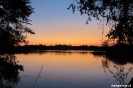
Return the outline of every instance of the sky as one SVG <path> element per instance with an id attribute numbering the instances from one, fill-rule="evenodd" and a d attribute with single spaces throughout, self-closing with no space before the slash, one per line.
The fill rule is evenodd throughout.
<path id="1" fill-rule="evenodd" d="M 86 25 L 87 17 L 88 19 L 87 15 L 80 15 L 79 11 L 76 10 L 76 11 L 73 15 L 72 11 L 67 9 L 72 2 L 73 4 L 73 0 L 29 0 L 31 1 L 31 5 L 34 9 L 34 13 L 28 18 L 32 21 L 30 23 L 33 25 L 26 25 L 36 32 L 35 33 L 35 35 L 29 35 L 31 34 L 26 35 L 28 36 L 27 40 L 29 41 L 29 44 L 39 44 L 48 45 L 63 44 L 76 46 L 81 45 L 95 45 L 100 46 L 102 41 L 102 28 L 98 27 L 100 22 L 93 19 L 92 20 L 88 25 Z M 106 25 L 104 28 L 103 40 L 107 39 L 105 37 L 108 31 L 108 27 Z"/>

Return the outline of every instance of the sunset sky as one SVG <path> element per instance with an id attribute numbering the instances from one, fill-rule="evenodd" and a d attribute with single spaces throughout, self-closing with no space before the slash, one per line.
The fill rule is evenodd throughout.
<path id="1" fill-rule="evenodd" d="M 30 0 L 31 2 L 32 7 L 35 8 L 34 11 L 35 13 L 32 14 L 29 19 L 32 20 L 31 23 L 33 25 L 27 25 L 37 34 L 33 35 L 29 35 L 28 33 L 28 37 L 27 40 L 29 40 L 29 44 L 37 44 L 52 45 L 59 44 L 76 45 L 101 45 L 102 35 L 102 30 L 98 25 L 100 22 L 93 19 L 92 20 L 88 25 L 86 25 L 87 17 L 86 15 L 80 15 L 80 14 L 76 9 L 76 11 L 73 15 L 72 11 L 67 9 L 72 2 L 73 4 L 73 0 Z M 105 26 L 104 31 L 105 31 L 103 37 L 104 37 L 104 41 L 106 39 L 104 36 L 105 36 L 108 30 L 108 28 L 109 27 Z"/>

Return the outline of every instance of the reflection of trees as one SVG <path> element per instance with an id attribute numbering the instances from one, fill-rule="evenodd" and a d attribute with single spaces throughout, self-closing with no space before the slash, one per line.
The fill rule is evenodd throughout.
<path id="1" fill-rule="evenodd" d="M 114 54 L 110 53 L 109 54 L 104 52 L 91 52 L 94 56 L 106 58 L 108 60 L 112 61 L 117 64 L 122 65 L 129 63 L 133 63 L 133 58 L 132 60 L 133 56 L 133 55 L 127 55 L 119 52 L 118 56 L 117 54 L 112 55 Z M 125 51 L 125 53 L 126 53 L 126 52 Z"/>
<path id="2" fill-rule="evenodd" d="M 102 61 L 103 67 L 108 68 L 109 68 L 109 61 L 107 59 L 103 59 Z"/>
<path id="3" fill-rule="evenodd" d="M 123 65 L 127 64 L 128 63 L 133 63 L 133 59 L 132 61 L 133 56 L 132 55 L 128 56 L 124 55 L 126 56 L 120 55 L 116 55 L 108 54 L 101 52 L 92 52 L 93 55 L 98 57 L 102 57 L 105 59 L 102 59 L 102 66 L 105 74 L 107 77 L 107 71 L 108 71 L 112 74 L 116 81 L 117 81 L 121 84 L 119 85 L 125 85 L 125 82 L 124 82 L 130 72 L 132 72 L 133 68 L 131 67 L 129 68 L 127 72 L 125 72 L 125 69 Z M 109 69 L 109 61 L 111 61 L 118 65 L 119 66 L 114 65 L 114 68 L 117 70 L 115 72 L 110 70 Z M 132 84 L 133 81 L 132 81 L 128 84 Z M 132 78 L 131 80 L 133 80 Z M 109 70 L 106 70 L 107 69 Z"/>
<path id="4" fill-rule="evenodd" d="M 118 66 L 120 67 L 114 65 L 114 68 L 116 68 L 116 72 L 114 72 L 110 70 L 109 71 L 113 76 L 115 79 L 115 81 L 119 81 L 120 85 L 125 85 L 124 81 L 127 77 L 130 72 L 132 72 L 132 67 L 127 70 L 129 71 L 125 72 L 124 73 L 124 69 L 123 65 Z"/>
<path id="5" fill-rule="evenodd" d="M 109 69 L 109 60 L 108 59 L 104 59 L 103 61 L 102 59 L 102 65 L 104 72 L 107 78 L 107 73 L 106 69 L 108 69 L 108 71 L 112 74 L 115 79 L 115 81 L 118 81 L 120 85 L 127 85 L 125 82 L 125 80 L 130 72 L 132 72 L 133 68 L 131 67 L 129 68 L 127 72 L 125 72 L 125 69 L 123 65 L 117 65 L 119 66 L 114 65 L 114 68 L 117 70 L 114 72 L 110 70 Z M 130 82 L 129 84 L 131 84 Z M 132 80 L 132 79 L 131 78 L 131 80 Z M 123 87 L 122 86 L 122 88 L 123 88 Z"/>
<path id="6" fill-rule="evenodd" d="M 17 84 L 20 80 L 19 76 L 17 75 L 19 75 L 19 71 L 23 71 L 24 70 L 22 65 L 19 65 L 17 61 L 15 61 L 16 57 L 12 54 L 0 54 L 0 88 L 11 88 L 10 82 L 12 84 Z"/>
<path id="7" fill-rule="evenodd" d="M 32 50 L 34 51 L 30 50 L 32 51 L 18 51 L 14 53 L 21 54 L 21 53 L 24 54 L 32 54 L 30 53 L 34 54 L 32 53 L 38 54 L 42 54 L 51 53 L 59 55 L 64 55 L 68 54 L 71 55 L 73 53 L 78 54 L 82 54 L 86 55 L 91 52 L 86 51 L 82 51 L 78 50 L 80 51 L 72 50 Z"/>
<path id="8" fill-rule="evenodd" d="M 108 80 L 107 73 L 107 72 L 105 68 L 109 69 L 107 68 L 109 68 L 109 63 L 107 59 L 103 59 L 102 62 L 102 67 L 107 78 Z"/>

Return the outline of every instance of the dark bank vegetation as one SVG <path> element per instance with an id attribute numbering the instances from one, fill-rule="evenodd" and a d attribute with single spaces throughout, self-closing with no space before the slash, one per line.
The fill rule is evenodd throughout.
<path id="1" fill-rule="evenodd" d="M 38 45 L 31 45 L 17 46 L 12 49 L 6 49 L 1 51 L 0 49 L 0 52 L 4 52 L 2 51 L 10 53 L 19 52 L 31 52 L 34 51 L 32 52 L 37 51 L 43 50 L 41 51 L 50 50 L 83 50 L 98 51 L 103 51 L 103 47 L 96 46 L 92 46 L 82 45 L 78 46 L 64 45 L 58 44 L 60 45 L 50 45 L 48 46 L 40 44 Z"/>
<path id="2" fill-rule="evenodd" d="M 64 45 L 60 45 L 62 44 L 56 45 L 52 45 L 48 46 L 40 44 L 41 45 L 29 45 L 21 46 L 17 46 L 16 49 L 25 49 L 29 50 L 27 49 L 32 50 L 95 50 L 100 51 L 101 50 L 100 47 L 96 46 L 92 46 L 82 45 L 78 46 Z"/>
<path id="3" fill-rule="evenodd" d="M 26 35 L 27 33 L 32 34 L 34 34 L 33 30 L 32 30 L 26 26 L 29 24 L 30 24 L 30 20 L 27 18 L 34 12 L 29 0 L 0 0 L 0 49 L 3 50 L 1 49 L 14 48 L 12 47 L 17 46 L 23 43 L 26 44 L 29 42 L 26 40 L 27 36 Z"/>
<path id="4" fill-rule="evenodd" d="M 27 33 L 32 34 L 36 34 L 31 29 L 26 26 L 29 24 L 30 24 L 30 20 L 28 19 L 30 15 L 34 12 L 29 0 L 0 0 L 0 88 L 13 88 L 12 85 L 17 83 L 20 82 L 19 72 L 24 70 L 22 65 L 18 64 L 18 61 L 16 61 L 16 56 L 13 56 L 15 55 L 4 51 L 12 51 L 14 50 L 16 46 L 18 46 L 23 43 L 26 44 L 29 42 L 26 40 L 27 36 Z"/>
<path id="5" fill-rule="evenodd" d="M 131 44 L 130 46 L 128 45 L 123 44 L 111 46 L 96 46 L 90 45 L 92 46 L 84 45 L 77 46 L 65 45 L 60 45 L 62 44 L 54 45 L 48 45 L 50 46 L 40 44 L 38 45 L 28 45 L 20 46 L 16 46 L 13 48 L 12 49 L 10 48 L 0 50 L 1 54 L 3 52 L 10 53 L 14 53 L 21 52 L 25 53 L 28 52 L 26 53 L 31 52 L 40 51 L 55 50 L 75 50 L 80 51 L 78 50 L 88 51 L 92 51 L 96 53 L 103 54 L 107 54 L 109 55 L 120 56 L 118 55 L 122 56 L 126 56 L 130 57 L 128 56 L 132 55 L 133 47 Z"/>

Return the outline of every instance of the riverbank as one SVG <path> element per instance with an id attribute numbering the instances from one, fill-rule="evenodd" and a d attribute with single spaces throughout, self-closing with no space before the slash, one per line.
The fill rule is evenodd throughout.
<path id="1" fill-rule="evenodd" d="M 113 55 L 122 55 L 126 56 L 131 55 L 133 54 L 132 52 L 133 50 L 133 46 L 121 45 L 104 47 L 102 46 L 91 46 L 83 45 L 79 46 L 63 45 L 56 45 L 52 46 L 51 44 L 51 46 L 41 45 L 27 45 L 23 46 L 18 46 L 11 48 L 0 48 L 0 52 L 3 53 L 3 52 L 6 53 L 4 52 L 9 53 L 14 53 L 19 52 L 24 53 L 33 52 L 40 51 L 55 50 L 75 50 L 80 51 L 78 50 L 87 51 L 93 51 L 100 54 Z"/>

